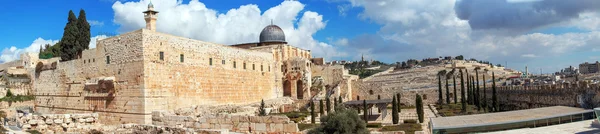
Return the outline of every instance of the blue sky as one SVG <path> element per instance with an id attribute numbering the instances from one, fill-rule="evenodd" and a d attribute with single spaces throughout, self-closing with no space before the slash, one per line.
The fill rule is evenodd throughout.
<path id="1" fill-rule="evenodd" d="M 284 29 L 287 38 L 291 45 L 312 50 L 315 57 L 324 57 L 328 60 L 358 60 L 363 53 L 368 57 L 390 63 L 411 58 L 420 59 L 430 57 L 463 55 L 502 64 L 508 63 L 508 67 L 522 70 L 526 65 L 532 68 L 542 68 L 548 71 L 556 71 L 571 65 L 575 66 L 582 62 L 599 60 L 600 42 L 600 14 L 597 8 L 600 3 L 594 0 L 557 1 L 551 0 L 532 1 L 522 0 L 490 0 L 486 1 L 466 0 L 457 1 L 453 0 L 440 1 L 436 0 L 303 0 L 297 1 L 259 0 L 191 0 L 178 1 L 172 0 L 152 0 L 159 12 L 158 31 L 181 36 L 228 45 L 232 44 L 257 41 L 260 30 L 272 20 Z M 61 38 L 69 10 L 73 10 L 77 15 L 80 8 L 86 11 L 88 21 L 92 24 L 92 37 L 102 38 L 141 28 L 144 23 L 141 14 L 149 0 L 118 1 L 114 0 L 79 0 L 33 1 L 9 0 L 0 6 L 0 17 L 8 19 L 0 22 L 0 46 L 2 50 L 1 62 L 17 59 L 19 53 L 38 50 L 40 44 L 54 43 Z M 546 10 L 557 14 L 543 14 Z"/>

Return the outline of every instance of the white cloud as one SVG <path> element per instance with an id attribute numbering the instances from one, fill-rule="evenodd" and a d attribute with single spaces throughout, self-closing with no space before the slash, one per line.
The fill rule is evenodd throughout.
<path id="1" fill-rule="evenodd" d="M 488 60 L 494 62 L 511 62 L 516 66 L 527 63 L 534 60 L 530 57 L 551 57 L 581 51 L 600 50 L 597 44 L 600 44 L 600 22 L 600 16 L 598 12 L 583 13 L 576 19 L 559 23 L 551 26 L 572 27 L 579 27 L 590 32 L 576 32 L 556 34 L 532 33 L 527 33 L 499 29 L 471 30 L 468 21 L 460 20 L 455 13 L 455 0 L 420 0 L 416 1 L 404 0 L 391 1 L 385 0 L 347 0 L 355 7 L 360 7 L 364 9 L 357 17 L 376 22 L 382 26 L 376 34 L 368 36 L 350 38 L 348 46 L 354 49 L 347 52 L 351 53 L 366 52 L 377 59 L 389 59 L 389 61 L 405 60 L 409 58 L 422 58 L 440 56 L 450 56 L 463 55 L 481 60 Z"/>
<path id="2" fill-rule="evenodd" d="M 89 22 L 90 26 L 100 26 L 100 27 L 104 25 L 104 22 L 103 21 L 89 20 L 88 19 L 88 24 Z"/>
<path id="3" fill-rule="evenodd" d="M 346 46 L 350 43 L 349 42 L 347 38 L 341 38 L 332 43 L 335 45 L 342 46 Z"/>
<path id="4" fill-rule="evenodd" d="M 261 12 L 257 5 L 251 4 L 241 6 L 222 13 L 208 7 L 197 0 L 192 0 L 188 3 L 174 0 L 152 0 L 155 10 L 159 11 L 157 25 L 157 31 L 180 36 L 206 41 L 229 45 L 233 44 L 253 42 L 257 42 L 259 37 L 260 31 L 272 22 L 281 27 L 285 32 L 287 41 L 291 45 L 306 49 L 312 50 L 314 56 L 321 56 L 326 58 L 346 55 L 345 53 L 337 52 L 333 46 L 326 43 L 315 40 L 312 36 L 317 32 L 325 27 L 327 22 L 323 20 L 323 16 L 318 13 L 310 11 L 304 11 L 304 4 L 297 1 L 284 1 L 279 5 L 270 8 Z M 146 10 L 149 0 L 143 0 L 136 2 L 117 2 L 113 4 L 114 16 L 114 23 L 121 25 L 118 32 L 126 32 L 139 29 L 146 25 L 141 12 Z"/>
<path id="5" fill-rule="evenodd" d="M 532 58 L 534 58 L 539 57 L 533 54 L 523 54 L 525 55 L 521 55 L 521 57 Z"/>
<path id="6" fill-rule="evenodd" d="M 39 52 L 41 46 L 43 46 L 47 44 L 53 45 L 57 43 L 59 41 L 57 40 L 46 40 L 42 38 L 36 38 L 29 46 L 25 48 L 18 48 L 14 46 L 12 46 L 9 48 L 4 48 L 0 56 L 0 63 L 3 63 L 13 61 L 19 59 L 21 54 L 25 52 Z"/>
<path id="7" fill-rule="evenodd" d="M 99 40 L 104 39 L 110 37 L 106 35 L 98 35 L 93 37 L 92 37 L 89 44 L 89 48 L 92 49 L 90 48 L 95 48 L 96 46 L 96 41 Z"/>

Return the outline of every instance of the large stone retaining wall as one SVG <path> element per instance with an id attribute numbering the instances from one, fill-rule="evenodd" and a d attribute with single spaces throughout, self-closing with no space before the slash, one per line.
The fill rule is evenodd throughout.
<path id="1" fill-rule="evenodd" d="M 164 112 L 154 111 L 152 118 L 152 124 L 157 126 L 174 127 L 186 128 L 203 129 L 215 129 L 217 130 L 224 129 L 228 130 L 232 132 L 251 133 L 299 133 L 298 125 L 284 116 L 256 116 L 234 115 L 221 115 L 210 117 L 203 117 L 197 118 L 190 116 L 164 115 L 166 114 Z"/>
<path id="2" fill-rule="evenodd" d="M 499 103 L 501 110 L 514 110 L 534 108 L 542 107 L 555 106 L 559 105 L 561 106 L 582 107 L 586 107 L 591 108 L 590 106 L 594 107 L 593 104 L 598 104 L 597 100 L 592 99 L 599 94 L 597 94 L 600 90 L 598 87 L 574 87 L 552 86 L 514 86 L 506 87 L 499 86 L 497 89 L 497 94 Z M 492 93 L 492 89 L 488 88 L 486 91 L 488 99 L 488 102 L 491 102 Z"/>

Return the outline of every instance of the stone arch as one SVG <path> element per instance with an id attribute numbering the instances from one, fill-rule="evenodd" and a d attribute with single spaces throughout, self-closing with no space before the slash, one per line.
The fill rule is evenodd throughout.
<path id="1" fill-rule="evenodd" d="M 303 91 L 303 84 L 302 80 L 298 80 L 296 84 L 297 89 L 296 87 L 297 97 L 299 99 L 303 99 L 303 94 L 304 96 Z"/>
<path id="2" fill-rule="evenodd" d="M 284 94 L 282 95 L 286 96 L 291 97 L 291 82 L 289 80 L 285 80 L 287 81 L 284 81 L 283 86 Z"/>

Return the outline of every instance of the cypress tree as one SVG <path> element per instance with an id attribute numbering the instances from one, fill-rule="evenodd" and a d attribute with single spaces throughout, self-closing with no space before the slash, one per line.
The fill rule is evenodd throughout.
<path id="1" fill-rule="evenodd" d="M 87 20 L 85 11 L 82 9 L 81 9 L 78 16 L 77 25 L 79 32 L 78 36 L 78 40 L 79 44 L 77 48 L 78 55 L 81 55 L 81 52 L 84 50 L 89 48 L 89 43 L 91 38 L 90 31 L 90 26 Z"/>
<path id="2" fill-rule="evenodd" d="M 326 97 L 326 107 L 327 113 L 328 115 L 331 111 L 331 105 L 330 98 L 328 97 Z"/>
<path id="3" fill-rule="evenodd" d="M 393 124 L 398 124 L 399 118 L 398 119 L 397 101 L 395 96 L 393 97 L 392 108 L 392 118 Z"/>
<path id="4" fill-rule="evenodd" d="M 457 96 L 458 92 L 457 91 L 456 77 L 457 76 L 453 75 L 453 81 L 454 95 L 453 93 L 454 97 L 454 103 L 456 104 L 458 101 Z"/>
<path id="5" fill-rule="evenodd" d="M 448 81 L 449 77 L 447 74 L 445 78 L 446 84 L 445 83 L 446 91 L 446 104 L 450 104 L 450 94 L 449 89 L 450 91 Z"/>
<path id="6" fill-rule="evenodd" d="M 365 123 L 368 123 L 368 113 L 370 112 L 368 112 L 366 100 L 363 100 L 363 107 L 364 111 L 363 114 L 363 118 L 365 121 Z"/>
<path id="7" fill-rule="evenodd" d="M 465 76 L 466 82 L 466 90 L 467 88 L 466 93 L 466 101 L 469 106 L 471 104 L 470 99 L 471 99 L 470 94 L 470 83 L 469 85 L 470 81 L 470 77 L 468 73 L 465 73 L 466 77 Z"/>
<path id="8" fill-rule="evenodd" d="M 69 11 L 68 21 L 64 29 L 63 37 L 62 37 L 60 41 L 61 47 L 61 60 L 66 61 L 70 60 L 75 59 L 77 52 L 77 47 L 75 47 L 79 44 L 78 37 L 79 31 L 77 27 L 77 19 L 74 14 L 72 10 Z"/>
<path id="9" fill-rule="evenodd" d="M 265 105 L 264 100 L 261 100 L 261 104 L 259 110 L 259 116 L 266 116 Z"/>
<path id="10" fill-rule="evenodd" d="M 479 112 L 481 109 L 481 100 L 480 96 L 481 98 L 480 92 L 479 77 L 477 69 L 476 71 L 476 91 L 477 89 L 476 93 L 477 91 L 476 97 L 477 103 L 476 101 L 478 110 Z"/>
<path id="11" fill-rule="evenodd" d="M 441 77 L 440 73 L 442 72 L 441 70 L 438 74 L 438 104 L 442 104 L 443 100 L 442 95 L 442 86 Z"/>
<path id="12" fill-rule="evenodd" d="M 315 124 L 316 115 L 315 110 L 315 106 L 313 105 L 315 105 L 313 101 L 310 102 L 311 114 L 311 124 Z"/>
<path id="13" fill-rule="evenodd" d="M 423 105 L 421 96 L 418 94 L 417 93 L 416 100 L 416 106 L 418 117 L 419 123 L 423 123 L 424 122 L 424 118 Z"/>
<path id="14" fill-rule="evenodd" d="M 486 89 L 486 83 L 485 74 L 482 75 L 483 83 L 483 105 L 484 111 L 488 111 L 486 110 L 488 105 L 487 104 L 487 97 L 486 93 L 487 95 L 486 91 L 487 87 Z"/>
<path id="15" fill-rule="evenodd" d="M 319 108 L 320 111 L 319 112 L 322 117 L 324 114 L 324 109 L 323 104 L 324 106 L 323 101 L 324 100 L 319 100 L 320 105 Z"/>
<path id="16" fill-rule="evenodd" d="M 401 94 L 399 93 L 396 94 L 397 98 L 397 108 L 398 112 L 401 112 Z"/>
<path id="17" fill-rule="evenodd" d="M 458 72 L 460 72 L 461 82 L 461 106 L 462 104 L 461 112 L 466 112 L 466 107 L 465 92 L 464 79 L 462 69 Z"/>
<path id="18" fill-rule="evenodd" d="M 499 108 L 498 100 L 497 95 L 495 78 L 495 74 L 496 73 L 492 72 L 492 81 L 493 81 L 492 85 L 493 83 L 492 88 L 493 95 L 492 97 L 493 101 L 492 103 L 494 110 L 494 112 L 498 112 L 500 111 Z"/>

